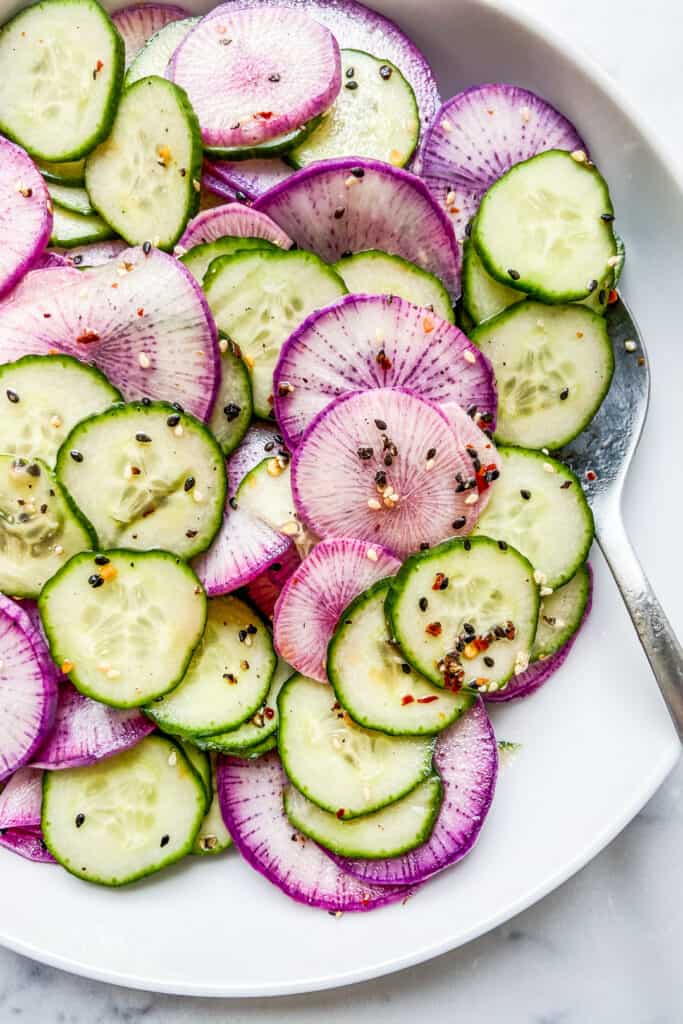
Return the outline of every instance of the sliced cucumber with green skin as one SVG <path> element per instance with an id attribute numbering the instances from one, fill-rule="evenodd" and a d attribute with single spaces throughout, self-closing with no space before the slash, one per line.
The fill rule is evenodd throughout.
<path id="1" fill-rule="evenodd" d="M 206 811 L 208 814 L 214 791 L 213 787 L 211 763 L 208 754 L 198 748 L 191 742 L 181 738 L 174 739 L 181 748 L 192 768 L 194 769 L 201 781 L 205 791 Z"/>
<path id="2" fill-rule="evenodd" d="M 562 463 L 540 452 L 527 449 L 501 446 L 497 449 L 502 461 L 499 479 L 492 491 L 492 496 L 473 532 L 513 545 L 527 557 L 534 567 L 538 583 L 547 590 L 556 588 L 567 582 L 586 559 L 594 534 L 593 516 L 577 477 Z"/>
<path id="3" fill-rule="evenodd" d="M 209 767 L 210 775 L 209 779 L 212 795 L 209 808 L 203 820 L 193 846 L 192 853 L 199 855 L 214 855 L 222 852 L 232 846 L 232 839 L 226 827 L 222 816 L 215 778 L 215 765 L 213 757 Z"/>
<path id="4" fill-rule="evenodd" d="M 539 595 L 532 565 L 520 552 L 487 537 L 448 540 L 433 549 L 409 557 L 392 582 L 385 608 L 390 626 L 407 661 L 433 683 L 457 691 L 463 686 L 485 692 L 501 689 L 512 675 L 527 668 L 537 626 Z"/>
<path id="5" fill-rule="evenodd" d="M 198 211 L 202 156 L 199 123 L 184 91 L 165 79 L 152 76 L 137 81 L 123 92 L 110 137 L 90 154 L 86 163 L 86 187 L 94 206 L 125 240 L 133 245 L 150 241 L 158 248 L 170 250 L 181 235 L 188 221 Z"/>
<path id="6" fill-rule="evenodd" d="M 91 204 L 87 191 L 83 188 L 75 186 L 68 186 L 55 183 L 48 184 L 48 191 L 55 205 L 72 212 L 84 215 L 93 215 L 95 211 Z"/>
<path id="7" fill-rule="evenodd" d="M 0 38 L 0 66 L 4 67 L 0 87 L 0 131 L 18 143 L 33 156 L 52 162 L 71 162 L 87 153 L 108 135 L 114 117 L 124 70 L 124 44 L 104 9 L 94 0 L 44 0 L 22 10 L 3 26 Z"/>
<path id="8" fill-rule="evenodd" d="M 533 301 L 526 301 L 516 305 L 478 327 L 470 336 L 493 365 L 498 391 L 498 412 L 495 436 L 498 443 L 534 448 L 557 449 L 570 442 L 588 425 L 600 406 L 609 388 L 614 370 L 614 355 L 604 318 L 577 304 L 550 306 Z"/>
<path id="9" fill-rule="evenodd" d="M 266 697 L 276 665 L 276 659 L 270 634 L 260 617 L 247 605 L 235 596 L 209 598 L 207 621 L 203 637 L 181 683 L 174 692 L 146 707 L 145 711 L 162 729 L 175 735 L 188 736 L 225 732 L 237 728 L 257 712 Z"/>
<path id="10" fill-rule="evenodd" d="M 273 737 L 278 727 L 279 719 L 277 701 L 279 693 L 283 685 L 293 674 L 293 668 L 281 659 L 279 659 L 267 694 L 263 703 L 250 719 L 235 730 L 217 734 L 193 737 L 193 742 L 203 750 L 238 756 L 245 756 L 252 751 L 264 752 L 272 747 L 261 750 L 262 746 Z"/>
<path id="11" fill-rule="evenodd" d="M 205 812 L 205 794 L 201 781 L 180 749 L 164 736 L 152 735 L 141 741 L 136 747 L 90 766 L 45 773 L 43 790 L 42 829 L 45 843 L 57 861 L 71 873 L 84 880 L 108 886 L 120 886 L 154 873 L 175 862 L 191 851 Z"/>
<path id="12" fill-rule="evenodd" d="M 85 419 L 74 428 L 62 444 L 57 461 L 57 475 L 79 508 L 92 524 L 102 546 L 124 546 L 142 550 L 159 547 L 189 559 L 207 548 L 221 525 L 227 488 L 224 459 L 220 447 L 205 426 L 189 414 L 178 412 L 174 406 L 160 402 L 120 404 L 105 412 Z"/>
<path id="13" fill-rule="evenodd" d="M 227 756 L 233 756 L 249 760 L 260 757 L 269 752 L 277 747 L 277 737 L 272 735 L 260 743 L 248 748 L 244 750 L 235 750 L 227 748 L 221 752 Z"/>
<path id="14" fill-rule="evenodd" d="M 243 439 L 251 422 L 253 407 L 250 377 L 246 366 L 233 350 L 226 339 L 221 339 L 221 379 L 208 425 L 211 432 L 219 444 L 225 456 L 230 455 Z"/>
<path id="15" fill-rule="evenodd" d="M 53 182 L 57 184 L 68 186 L 80 186 L 84 184 L 85 176 L 85 160 L 81 159 L 73 162 L 68 162 L 54 163 L 38 160 L 35 161 L 47 182 Z"/>
<path id="16" fill-rule="evenodd" d="M 290 785 L 284 791 L 284 809 L 291 823 L 299 832 L 340 856 L 378 859 L 399 856 L 421 845 L 429 839 L 442 802 L 443 790 L 440 777 L 434 774 L 422 782 L 403 798 L 379 811 L 348 821 L 341 820 L 335 815 L 321 809 Z"/>
<path id="17" fill-rule="evenodd" d="M 341 277 L 315 255 L 301 251 L 265 251 L 261 250 L 220 257 L 212 262 L 205 276 L 204 289 L 218 327 L 238 346 L 250 372 L 255 414 L 265 418 L 272 416 L 273 372 L 283 343 L 292 332 L 314 310 L 330 304 L 347 292 Z"/>
<path id="18" fill-rule="evenodd" d="M 274 250 L 278 248 L 274 243 L 258 238 L 241 238 L 234 236 L 226 236 L 213 241 L 194 246 L 182 255 L 180 259 L 197 280 L 201 284 L 212 261 L 220 256 L 233 255 L 238 252 L 257 249 Z"/>
<path id="19" fill-rule="evenodd" d="M 28 355 L 14 362 L 0 366 L 0 451 L 25 457 L 36 456 L 53 468 L 58 450 L 69 431 L 84 417 L 100 412 L 121 399 L 121 394 L 96 367 L 65 355 L 41 356 Z"/>
<path id="20" fill-rule="evenodd" d="M 49 244 L 67 249 L 82 245 L 113 238 L 115 234 L 110 225 L 97 214 L 86 215 L 68 210 L 60 206 L 55 206 L 53 216 L 53 229 Z"/>
<path id="21" fill-rule="evenodd" d="M 382 160 L 397 167 L 404 167 L 413 155 L 420 133 L 420 117 L 413 89 L 395 65 L 361 50 L 345 49 L 341 51 L 343 77 L 341 90 L 332 106 L 323 117 L 319 126 L 300 144 L 290 149 L 286 157 L 297 169 L 319 160 L 342 157 L 350 154 Z"/>
<path id="22" fill-rule="evenodd" d="M 238 506 L 247 511 L 274 530 L 293 536 L 297 533 L 299 528 L 291 488 L 290 463 L 281 456 L 275 455 L 264 460 L 257 465 L 243 478 L 235 495 Z"/>
<path id="23" fill-rule="evenodd" d="M 472 239 L 486 271 L 504 285 L 513 280 L 518 289 L 542 301 L 557 303 L 583 299 L 599 288 L 599 283 L 610 270 L 610 261 L 617 258 L 617 247 L 612 227 L 614 212 L 607 184 L 593 165 L 578 160 L 566 151 L 550 150 L 516 165 L 491 187 L 482 200 L 472 231 Z"/>
<path id="24" fill-rule="evenodd" d="M 369 731 L 355 724 L 334 698 L 334 694 L 329 686 L 296 674 L 283 686 L 278 699 L 280 719 L 278 746 L 285 773 L 300 792 L 319 807 L 343 819 L 369 814 L 400 799 L 431 774 L 433 739 L 429 737 L 391 737 L 383 733 Z"/>
<path id="25" fill-rule="evenodd" d="M 545 660 L 561 648 L 574 634 L 580 626 L 587 604 L 590 592 L 590 574 L 586 565 L 582 565 L 570 580 L 551 594 L 541 599 L 537 632 L 532 652 L 531 661 Z"/>
<path id="26" fill-rule="evenodd" d="M 338 701 L 355 721 L 366 728 L 397 735 L 424 735 L 437 733 L 449 725 L 472 705 L 476 698 L 473 692 L 463 690 L 453 693 L 435 687 L 418 673 L 412 670 L 391 638 L 384 612 L 385 601 L 391 585 L 390 579 L 379 581 L 355 599 L 340 616 L 339 625 L 328 647 L 327 674 Z"/>
<path id="27" fill-rule="evenodd" d="M 303 142 L 321 124 L 322 114 L 313 118 L 298 128 L 260 143 L 251 146 L 231 147 L 204 147 L 209 160 L 213 158 L 235 161 L 278 157 L 288 152 L 296 146 Z"/>
<path id="28" fill-rule="evenodd" d="M 96 539 L 89 524 L 82 517 L 47 465 L 38 459 L 27 459 L 7 454 L 0 454 L 0 592 L 22 598 L 36 598 L 48 580 L 76 553 L 95 545 Z"/>
<path id="29" fill-rule="evenodd" d="M 140 79 L 153 75 L 164 76 L 169 61 L 175 50 L 192 28 L 200 20 L 197 16 L 169 22 L 151 36 L 137 54 L 127 70 L 124 80 L 124 86 L 128 87 Z"/>
<path id="30" fill-rule="evenodd" d="M 81 693 L 111 706 L 123 708 L 141 706 L 179 685 L 203 633 L 207 612 L 207 598 L 193 570 L 178 558 L 165 551 L 140 552 L 122 549 L 97 553 L 88 551 L 74 556 L 44 587 L 39 598 L 39 610 L 52 657 Z"/>
<path id="31" fill-rule="evenodd" d="M 425 306 L 447 321 L 454 323 L 454 311 L 447 291 L 437 277 L 405 259 L 377 250 L 368 250 L 343 258 L 333 265 L 335 270 L 343 280 L 350 293 L 389 295 L 395 295 L 417 305 Z"/>

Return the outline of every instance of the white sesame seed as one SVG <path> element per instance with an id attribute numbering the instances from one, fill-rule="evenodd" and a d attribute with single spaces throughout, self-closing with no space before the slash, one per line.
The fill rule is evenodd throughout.
<path id="1" fill-rule="evenodd" d="M 195 487 L 192 491 L 193 501 L 198 504 L 204 502 L 204 494 L 200 490 Z"/>
<path id="2" fill-rule="evenodd" d="M 586 163 L 587 159 L 587 156 L 584 150 L 579 149 L 571 152 L 571 158 L 578 163 Z"/>
<path id="3" fill-rule="evenodd" d="M 454 204 L 456 199 L 456 195 L 454 191 L 450 190 L 446 196 L 446 204 L 450 205 Z"/>
<path id="4" fill-rule="evenodd" d="M 381 508 L 381 504 L 376 498 L 372 498 L 367 501 L 368 507 L 372 510 L 378 510 Z"/>
<path id="5" fill-rule="evenodd" d="M 177 761 L 177 752 L 174 750 L 170 752 L 168 759 L 168 764 L 172 767 L 176 765 Z"/>
<path id="6" fill-rule="evenodd" d="M 544 462 L 542 467 L 545 472 L 550 474 L 554 474 L 555 470 L 554 466 L 550 463 Z"/>
<path id="7" fill-rule="evenodd" d="M 518 675 L 527 670 L 529 663 L 529 659 L 527 654 L 523 651 L 518 651 L 515 659 L 514 668 L 514 674 Z"/>
<path id="8" fill-rule="evenodd" d="M 276 458 L 272 458 L 267 461 L 266 469 L 269 476 L 274 477 L 278 477 L 282 472 L 284 467 L 282 466 L 280 461 Z"/>
<path id="9" fill-rule="evenodd" d="M 50 422 L 51 427 L 56 429 L 62 426 L 62 421 L 60 417 L 56 415 L 51 417 Z"/>
<path id="10" fill-rule="evenodd" d="M 547 597 L 553 594 L 553 587 L 543 586 L 540 589 L 540 597 Z"/>
<path id="11" fill-rule="evenodd" d="M 381 344 L 383 343 L 385 337 L 384 332 L 381 328 L 376 328 L 374 336 L 376 343 Z"/>
<path id="12" fill-rule="evenodd" d="M 465 498 L 464 503 L 467 505 L 472 505 L 476 504 L 479 500 L 479 495 L 476 493 L 471 493 Z"/>
<path id="13" fill-rule="evenodd" d="M 618 264 L 620 259 L 618 255 L 614 255 L 607 259 L 607 266 L 611 268 Z"/>
<path id="14" fill-rule="evenodd" d="M 173 250 L 174 255 L 177 257 L 181 257 L 186 254 L 188 250 L 184 246 L 180 245 L 176 245 Z"/>
<path id="15" fill-rule="evenodd" d="M 204 358 L 205 354 L 205 350 L 197 350 L 196 349 L 195 354 L 198 358 Z"/>
<path id="16" fill-rule="evenodd" d="M 291 520 L 282 525 L 281 531 L 284 535 L 289 536 L 295 536 L 299 531 L 299 525 L 295 520 Z"/>
<path id="17" fill-rule="evenodd" d="M 105 673 L 110 670 L 111 666 L 109 662 L 100 662 L 97 666 L 98 671 Z"/>
<path id="18" fill-rule="evenodd" d="M 526 124 L 530 120 L 531 112 L 529 107 L 525 105 L 520 108 L 520 114 L 522 119 Z"/>
<path id="19" fill-rule="evenodd" d="M 441 129 L 448 134 L 452 131 L 452 127 L 451 123 L 447 120 L 443 119 L 440 124 Z"/>
<path id="20" fill-rule="evenodd" d="M 160 238 L 159 236 L 155 236 L 152 240 L 152 245 L 154 248 L 158 248 L 160 243 Z"/>
<path id="21" fill-rule="evenodd" d="M 199 180 L 193 178 L 192 183 L 193 187 L 196 192 L 200 192 L 201 188 L 201 184 Z"/>
<path id="22" fill-rule="evenodd" d="M 494 681 L 493 681 L 488 684 L 487 688 L 488 692 L 494 692 L 498 690 L 499 686 L 498 682 Z"/>
<path id="23" fill-rule="evenodd" d="M 549 455 L 549 449 L 547 448 L 542 448 L 541 451 L 545 456 Z"/>
<path id="24" fill-rule="evenodd" d="M 537 585 L 541 585 L 545 584 L 547 580 L 546 574 L 538 570 L 534 570 L 533 578 Z"/>
<path id="25" fill-rule="evenodd" d="M 435 458 L 431 458 L 426 460 L 425 465 L 426 470 L 430 470 L 434 467 L 435 463 Z"/>
<path id="26" fill-rule="evenodd" d="M 348 189 L 358 184 L 360 179 L 359 179 L 353 175 L 349 175 L 345 180 L 345 187 Z"/>
<path id="27" fill-rule="evenodd" d="M 342 748 L 342 743 L 338 736 L 332 736 L 332 745 L 334 749 L 339 750 Z"/>
<path id="28" fill-rule="evenodd" d="M 539 318 L 536 322 L 536 326 L 542 330 L 545 326 L 544 320 Z"/>
<path id="29" fill-rule="evenodd" d="M 124 475 L 123 473 L 125 479 L 130 479 L 134 476 L 133 469 L 132 465 L 127 464 L 124 469 Z"/>
<path id="30" fill-rule="evenodd" d="M 251 635 L 248 634 L 244 642 L 246 647 L 251 647 L 253 643 Z"/>
<path id="31" fill-rule="evenodd" d="M 54 553 L 59 556 L 63 554 L 64 553 L 64 549 L 62 545 L 57 544 L 54 548 Z"/>
<path id="32" fill-rule="evenodd" d="M 228 341 L 224 338 L 219 339 L 219 349 L 222 354 L 226 353 L 228 349 Z"/>
<path id="33" fill-rule="evenodd" d="M 560 628 L 558 629 L 564 628 L 566 624 L 564 620 L 556 617 L 555 622 L 555 628 Z"/>
<path id="34" fill-rule="evenodd" d="M 396 491 L 392 491 L 392 492 L 389 496 L 393 502 L 399 503 L 400 498 L 399 494 Z"/>
<path id="35" fill-rule="evenodd" d="M 476 357 L 474 353 L 469 349 L 465 349 L 463 353 L 463 359 L 470 364 L 476 364 Z"/>
<path id="36" fill-rule="evenodd" d="M 378 562 L 378 555 L 377 551 L 373 548 L 369 548 L 366 553 L 366 557 L 372 562 Z"/>
<path id="37" fill-rule="evenodd" d="M 174 429 L 174 436 L 179 437 L 183 436 L 184 432 L 183 426 L 179 422 Z"/>
<path id="38" fill-rule="evenodd" d="M 114 680 L 120 678 L 121 672 L 114 668 L 110 668 L 106 674 L 108 679 Z"/>
<path id="39" fill-rule="evenodd" d="M 630 339 L 624 342 L 624 347 L 627 352 L 633 352 L 637 350 L 637 345 L 635 341 Z"/>
<path id="40" fill-rule="evenodd" d="M 141 368 L 145 369 L 149 368 L 151 364 L 150 360 L 148 356 L 145 352 L 140 352 L 138 357 L 138 361 Z"/>

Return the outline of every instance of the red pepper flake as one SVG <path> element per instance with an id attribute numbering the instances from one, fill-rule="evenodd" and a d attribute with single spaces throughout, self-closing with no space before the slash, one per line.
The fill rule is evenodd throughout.
<path id="1" fill-rule="evenodd" d="M 144 316 L 144 312 L 145 312 L 143 307 L 141 307 L 137 309 L 137 315 L 140 317 Z"/>
<path id="2" fill-rule="evenodd" d="M 587 470 L 585 475 L 587 480 L 591 482 L 595 481 L 597 479 L 597 475 L 595 471 L 588 469 L 590 470 Z"/>
<path id="3" fill-rule="evenodd" d="M 406 706 L 415 702 L 415 698 L 411 694 L 407 694 L 402 697 L 401 702 L 402 706 Z"/>
<path id="4" fill-rule="evenodd" d="M 275 712 L 274 712 L 273 708 L 267 706 L 264 710 L 264 714 L 267 719 L 272 720 L 274 717 Z"/>
<path id="5" fill-rule="evenodd" d="M 490 645 L 488 640 L 484 636 L 480 636 L 475 638 L 472 642 L 475 646 L 479 652 L 486 651 Z"/>
<path id="6" fill-rule="evenodd" d="M 439 621 L 428 624 L 425 630 L 426 633 L 431 636 L 436 637 L 440 636 L 442 632 L 442 626 Z"/>
<path id="7" fill-rule="evenodd" d="M 340 820 L 344 818 L 345 814 L 346 813 L 344 808 L 339 808 L 336 813 L 336 817 Z"/>
<path id="8" fill-rule="evenodd" d="M 258 112 L 255 116 L 261 118 L 265 120 L 269 120 L 273 116 L 272 112 L 268 111 Z"/>
<path id="9" fill-rule="evenodd" d="M 619 297 L 618 292 L 614 289 L 610 289 L 608 297 L 608 303 L 609 305 L 613 304 L 617 302 Z"/>
<path id="10" fill-rule="evenodd" d="M 429 316 L 425 316 L 422 322 L 423 330 L 425 334 L 431 333 L 435 327 L 435 322 L 433 318 Z"/>
<path id="11" fill-rule="evenodd" d="M 428 704 L 433 702 L 439 699 L 437 695 L 431 695 L 420 698 L 418 698 L 417 703 L 422 704 Z"/>
<path id="12" fill-rule="evenodd" d="M 383 348 L 378 353 L 376 357 L 376 361 L 380 368 L 387 371 L 391 369 L 393 364 L 391 360 L 387 357 Z"/>
<path id="13" fill-rule="evenodd" d="M 95 332 L 91 330 L 85 330 L 76 338 L 76 342 L 80 344 L 89 344 L 100 340 L 100 336 Z"/>
<path id="14" fill-rule="evenodd" d="M 435 578 L 431 589 L 434 591 L 440 591 L 443 587 L 444 580 L 446 580 L 445 573 L 439 572 L 435 574 Z"/>

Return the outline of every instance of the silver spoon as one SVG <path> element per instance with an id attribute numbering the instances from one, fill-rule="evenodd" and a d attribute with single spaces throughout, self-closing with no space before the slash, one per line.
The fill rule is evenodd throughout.
<path id="1" fill-rule="evenodd" d="M 587 429 L 556 455 L 573 469 L 581 482 L 594 514 L 596 538 L 614 577 L 679 735 L 683 739 L 683 650 L 639 562 L 626 533 L 621 510 L 624 483 L 642 432 L 650 398 L 650 376 L 646 351 L 639 331 L 625 303 L 621 299 L 607 308 L 607 325 L 614 349 L 615 371 L 609 392 L 598 413 Z"/>

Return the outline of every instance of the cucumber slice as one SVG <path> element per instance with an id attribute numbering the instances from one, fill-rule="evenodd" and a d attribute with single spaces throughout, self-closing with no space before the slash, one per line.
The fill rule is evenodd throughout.
<path id="1" fill-rule="evenodd" d="M 367 728 L 395 735 L 413 735 L 434 734 L 444 729 L 471 707 L 476 698 L 473 692 L 461 690 L 455 693 L 435 688 L 423 677 L 412 670 L 391 638 L 384 612 L 385 601 L 391 586 L 391 579 L 379 581 L 355 599 L 342 613 L 339 625 L 328 647 L 327 674 L 338 700 L 355 722 Z"/>
<path id="2" fill-rule="evenodd" d="M 495 434 L 497 442 L 529 448 L 557 449 L 573 440 L 590 422 L 600 406 L 609 388 L 614 370 L 614 355 L 604 318 L 579 305 L 548 306 L 534 301 L 525 301 L 505 311 L 476 329 L 470 336 L 493 365 L 498 389 L 498 414 Z"/>
<path id="3" fill-rule="evenodd" d="M 566 302 L 583 299 L 597 289 L 617 252 L 612 222 L 614 212 L 607 185 L 595 167 L 563 151 L 551 150 L 516 165 L 491 187 L 482 200 L 472 233 L 472 239 L 486 270 L 504 285 L 514 279 L 516 287 L 541 301 Z"/>
<path id="4" fill-rule="evenodd" d="M 96 212 L 90 202 L 88 194 L 85 188 L 54 183 L 48 184 L 48 191 L 54 203 L 65 210 L 84 215 L 91 215 Z"/>
<path id="5" fill-rule="evenodd" d="M 4 69 L 0 85 L 0 131 L 20 144 L 32 155 L 51 162 L 73 161 L 89 151 L 107 136 L 113 120 L 123 75 L 123 43 L 104 9 L 94 0 L 45 0 L 22 10 L 4 25 L 0 37 L 0 65 Z"/>
<path id="6" fill-rule="evenodd" d="M 94 545 L 96 539 L 89 525 L 80 514 L 47 465 L 37 459 L 29 460 L 9 454 L 0 454 L 0 591 L 20 598 L 36 598 L 45 584 L 71 556 Z"/>
<path id="7" fill-rule="evenodd" d="M 540 596 L 549 596 L 549 592 L 567 582 L 586 559 L 594 536 L 593 516 L 578 479 L 573 472 L 560 462 L 540 452 L 519 448 L 498 447 L 501 462 L 500 478 L 496 483 L 490 502 L 477 523 L 473 532 L 513 545 L 527 557 L 534 567 L 537 580 L 543 589 Z"/>
<path id="8" fill-rule="evenodd" d="M 178 685 L 202 636 L 207 614 L 206 596 L 191 568 L 169 553 L 161 551 L 140 552 L 123 549 L 104 553 L 85 552 L 75 556 L 44 586 L 39 599 L 39 610 L 53 659 L 81 693 L 114 707 L 134 707 L 143 705 Z"/>
<path id="9" fill-rule="evenodd" d="M 289 152 L 294 147 L 303 143 L 320 125 L 323 115 L 317 115 L 299 127 L 260 143 L 235 147 L 205 146 L 206 155 L 211 159 L 223 159 L 233 161 L 242 161 L 260 159 L 275 158 Z"/>
<path id="10" fill-rule="evenodd" d="M 238 506 L 272 529 L 282 533 L 286 536 L 295 536 L 300 530 L 298 518 L 295 510 L 291 487 L 291 476 L 289 463 L 282 455 L 263 460 L 243 478 L 235 495 Z"/>
<path id="11" fill-rule="evenodd" d="M 81 159 L 73 162 L 65 162 L 55 163 L 39 160 L 35 161 L 46 181 L 57 184 L 67 186 L 80 186 L 84 184 L 85 176 L 85 160 Z"/>
<path id="12" fill-rule="evenodd" d="M 337 98 L 324 116 L 320 125 L 304 142 L 293 147 L 288 154 L 289 160 L 297 169 L 313 162 L 352 154 L 379 159 L 401 168 L 408 163 L 415 150 L 420 132 L 420 118 L 413 89 L 395 65 L 361 50 L 346 49 L 341 51 L 343 84 Z"/>
<path id="13" fill-rule="evenodd" d="M 232 846 L 232 839 L 223 820 L 216 781 L 214 759 L 212 758 L 209 768 L 210 775 L 209 779 L 212 795 L 209 808 L 203 820 L 191 852 L 198 855 L 212 855 L 220 853 Z"/>
<path id="14" fill-rule="evenodd" d="M 50 245 L 68 249 L 78 246 L 113 238 L 115 233 L 110 226 L 97 214 L 86 215 L 68 210 L 60 206 L 55 206 L 53 216 L 53 227 L 50 239 Z"/>
<path id="15" fill-rule="evenodd" d="M 352 818 L 378 810 L 406 795 L 431 774 L 433 739 L 429 737 L 393 737 L 364 729 L 354 723 L 335 700 L 330 686 L 296 674 L 282 689 L 278 700 L 280 716 L 278 747 L 283 766 L 290 780 L 302 794 L 318 806 L 341 818 Z"/>
<path id="16" fill-rule="evenodd" d="M 36 456 L 53 468 L 58 450 L 67 434 L 84 417 L 100 412 L 122 399 L 119 392 L 96 367 L 66 355 L 38 356 L 28 355 L 14 362 L 0 366 L 0 395 L 7 399 L 0 404 L 0 451 L 25 457 Z"/>
<path id="17" fill-rule="evenodd" d="M 212 769 L 208 754 L 198 748 L 190 741 L 180 738 L 174 738 L 174 740 L 181 748 L 191 766 L 194 770 L 202 783 L 205 793 L 206 812 L 208 813 L 214 792 L 212 778 Z"/>
<path id="18" fill-rule="evenodd" d="M 316 806 L 292 786 L 286 788 L 283 795 L 285 812 L 293 826 L 300 832 L 337 855 L 376 860 L 400 855 L 416 848 L 429 839 L 442 802 L 443 790 L 439 776 L 434 774 L 416 787 L 405 797 L 377 812 L 348 821 L 341 820 Z"/>
<path id="19" fill-rule="evenodd" d="M 273 373 L 282 345 L 295 328 L 314 310 L 330 304 L 347 292 L 342 279 L 315 255 L 301 251 L 252 251 L 221 257 L 212 263 L 205 277 L 204 287 L 208 301 L 219 329 L 225 332 L 239 348 L 250 372 L 255 414 L 262 417 L 272 416 L 272 401 Z"/>
<path id="20" fill-rule="evenodd" d="M 220 343 L 221 351 L 221 379 L 208 425 L 211 432 L 219 444 L 225 456 L 230 455 L 243 439 L 251 421 L 253 408 L 250 377 L 246 366 L 227 343 L 223 352 L 223 338 Z"/>
<path id="21" fill-rule="evenodd" d="M 292 667 L 282 660 L 278 659 L 277 666 L 271 680 L 270 686 L 264 702 L 250 720 L 245 722 L 235 730 L 206 736 L 193 736 L 193 742 L 199 747 L 204 750 L 237 756 L 248 756 L 252 751 L 264 752 L 272 747 L 266 745 L 267 741 L 273 738 L 279 723 L 277 700 L 283 685 L 293 674 Z"/>
<path id="22" fill-rule="evenodd" d="M 200 780 L 179 748 L 168 739 L 157 735 L 145 738 L 137 747 L 91 766 L 46 773 L 43 793 L 42 826 L 45 842 L 55 859 L 72 874 L 87 881 L 109 886 L 120 886 L 156 872 L 178 860 L 191 851 L 205 811 L 205 794 Z"/>
<path id="23" fill-rule="evenodd" d="M 277 747 L 277 737 L 272 735 L 260 743 L 248 748 L 241 750 L 226 749 L 222 752 L 227 756 L 231 756 L 249 760 L 259 758 Z"/>
<path id="24" fill-rule="evenodd" d="M 235 729 L 256 713 L 264 701 L 275 669 L 276 659 L 270 635 L 264 623 L 248 605 L 233 596 L 211 598 L 208 603 L 208 616 L 203 638 L 195 653 L 182 682 L 172 694 L 157 701 L 144 710 L 164 730 L 177 735 L 190 736 L 223 732 Z"/>
<path id="25" fill-rule="evenodd" d="M 454 311 L 447 291 L 439 279 L 434 275 L 403 258 L 377 250 L 370 250 L 345 257 L 334 264 L 335 271 L 339 274 L 350 293 L 398 296 L 416 305 L 427 307 L 447 322 L 454 323 Z"/>
<path id="26" fill-rule="evenodd" d="M 244 250 L 263 249 L 272 250 L 278 248 L 275 244 L 265 239 L 253 237 L 243 238 L 235 236 L 224 236 L 214 241 L 195 245 L 182 255 L 180 259 L 197 280 L 201 284 L 206 273 L 212 261 L 222 255 L 233 255 Z"/>
<path id="27" fill-rule="evenodd" d="M 189 17 L 167 23 L 150 37 L 129 66 L 124 79 L 124 87 L 128 87 L 143 78 L 153 75 L 163 77 L 170 59 L 178 46 L 189 32 L 200 19 L 196 17 Z"/>
<path id="28" fill-rule="evenodd" d="M 123 92 L 111 134 L 88 158 L 86 165 L 86 186 L 94 206 L 125 240 L 134 245 L 149 240 L 158 248 L 170 250 L 180 237 L 188 220 L 198 211 L 202 154 L 199 124 L 184 92 L 165 79 L 151 76 L 138 81 Z"/>
<path id="29" fill-rule="evenodd" d="M 405 657 L 414 668 L 435 684 L 458 691 L 463 685 L 485 692 L 501 689 L 511 676 L 527 667 L 537 625 L 539 596 L 531 564 L 518 550 L 485 537 L 448 540 L 437 547 L 409 558 L 392 582 L 386 604 L 386 611 L 391 629 Z"/>
<path id="30" fill-rule="evenodd" d="M 188 559 L 206 549 L 221 526 L 226 492 L 225 466 L 221 450 L 205 426 L 193 417 L 166 403 L 139 402 L 121 405 L 80 422 L 64 441 L 57 458 L 57 475 L 77 505 L 93 525 L 102 546 L 125 546 L 141 550 L 161 547 Z"/>
<path id="31" fill-rule="evenodd" d="M 547 659 L 562 647 L 577 631 L 582 621 L 590 595 L 591 582 L 589 568 L 584 563 L 569 581 L 549 595 L 541 599 L 538 624 L 531 660 L 538 661 Z"/>

